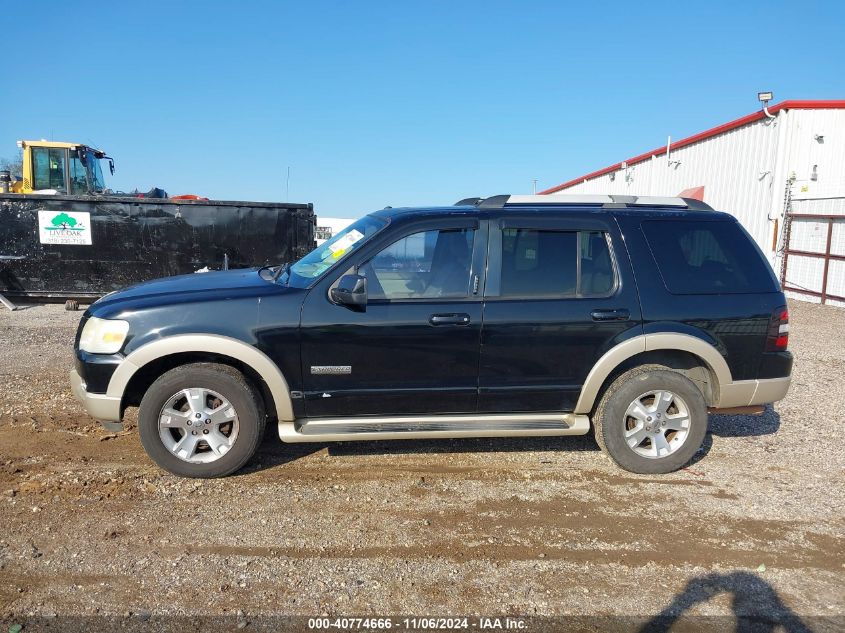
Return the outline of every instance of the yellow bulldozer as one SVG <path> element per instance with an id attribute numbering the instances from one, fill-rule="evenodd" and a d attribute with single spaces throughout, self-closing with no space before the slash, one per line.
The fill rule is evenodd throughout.
<path id="1" fill-rule="evenodd" d="M 110 172 L 114 174 L 114 161 L 102 151 L 84 144 L 41 140 L 37 141 L 24 140 L 17 143 L 22 152 L 22 179 L 13 181 L 7 173 L 0 181 L 0 192 L 28 194 L 38 193 L 68 195 L 83 195 L 102 194 L 107 192 L 100 161 L 107 160 Z"/>

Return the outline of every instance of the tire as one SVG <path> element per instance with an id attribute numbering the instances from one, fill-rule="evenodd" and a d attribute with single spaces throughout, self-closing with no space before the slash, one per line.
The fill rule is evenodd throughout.
<path id="1" fill-rule="evenodd" d="M 600 447 L 623 469 L 637 474 L 659 474 L 672 472 L 687 464 L 702 445 L 707 431 L 707 407 L 703 395 L 693 382 L 680 373 L 657 366 L 643 366 L 631 370 L 617 377 L 604 392 L 593 417 L 596 440 Z"/>
<path id="2" fill-rule="evenodd" d="M 266 421 L 263 402 L 257 389 L 237 370 L 229 366 L 210 363 L 194 363 L 181 366 L 164 373 L 149 387 L 142 399 L 139 409 L 139 429 L 142 445 L 151 459 L 162 468 L 175 475 L 194 478 L 212 478 L 226 476 L 238 470 L 252 458 L 262 440 Z"/>

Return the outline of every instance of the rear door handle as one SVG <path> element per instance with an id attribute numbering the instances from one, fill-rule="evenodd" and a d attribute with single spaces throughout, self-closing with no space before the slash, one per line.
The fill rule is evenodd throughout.
<path id="1" fill-rule="evenodd" d="M 614 309 L 598 310 L 599 309 L 591 311 L 591 316 L 594 321 L 621 321 L 628 320 L 630 315 L 629 310 L 625 309 Z"/>
<path id="2" fill-rule="evenodd" d="M 432 314 L 429 319 L 429 322 L 433 325 L 468 325 L 470 322 L 470 316 L 465 313 L 450 313 L 448 314 Z"/>

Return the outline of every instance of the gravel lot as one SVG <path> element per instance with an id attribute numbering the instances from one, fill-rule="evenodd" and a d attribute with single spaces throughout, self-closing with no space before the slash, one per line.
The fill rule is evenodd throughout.
<path id="1" fill-rule="evenodd" d="M 157 469 L 145 456 L 133 425 L 123 434 L 109 434 L 86 416 L 69 392 L 67 377 L 78 314 L 51 304 L 0 315 L 0 622 L 38 628 L 42 616 L 105 615 L 136 620 L 167 615 L 230 614 L 240 626 L 256 626 L 267 614 L 338 615 L 538 615 L 619 616 L 752 614 L 792 618 L 793 629 L 832 630 L 845 626 L 845 540 L 843 534 L 845 447 L 842 432 L 845 403 L 845 310 L 794 302 L 791 309 L 791 349 L 797 354 L 793 385 L 787 399 L 761 417 L 710 416 L 710 433 L 698 460 L 684 471 L 662 477 L 635 476 L 620 470 L 598 451 L 592 437 L 515 440 L 417 441 L 294 446 L 280 444 L 270 429 L 257 459 L 243 472 L 220 481 L 181 480 Z"/>

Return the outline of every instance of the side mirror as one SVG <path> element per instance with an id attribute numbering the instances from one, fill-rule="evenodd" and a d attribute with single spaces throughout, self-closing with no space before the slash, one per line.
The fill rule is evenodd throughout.
<path id="1" fill-rule="evenodd" d="M 357 311 L 365 311 L 367 302 L 367 289 L 366 278 L 360 275 L 354 274 L 349 274 L 342 277 L 336 286 L 331 289 L 330 293 L 332 301 L 336 303 Z"/>

